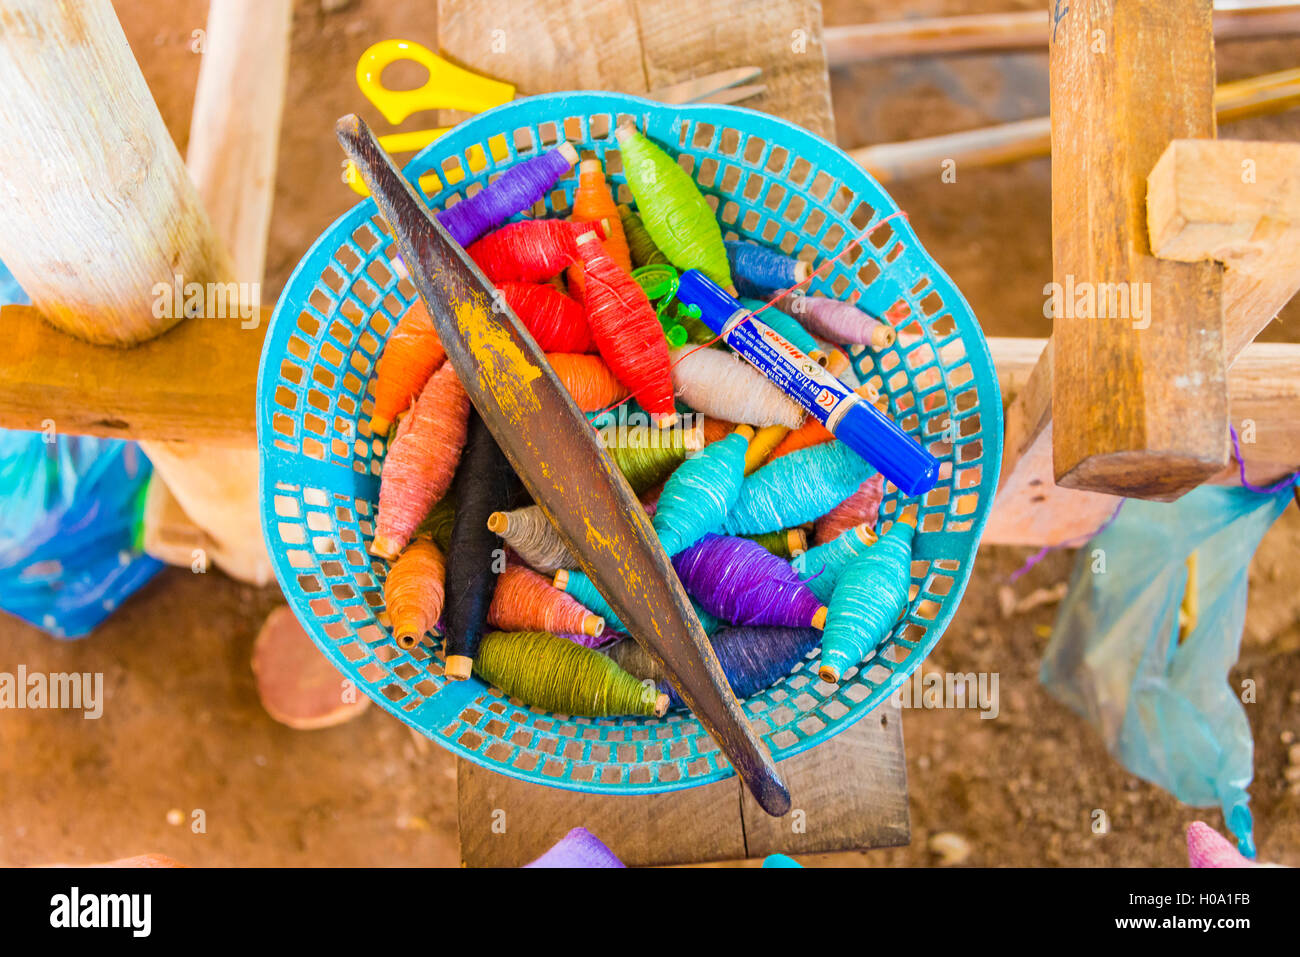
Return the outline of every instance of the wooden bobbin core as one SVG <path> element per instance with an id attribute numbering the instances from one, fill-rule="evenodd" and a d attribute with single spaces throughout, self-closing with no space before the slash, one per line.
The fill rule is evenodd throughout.
<path id="1" fill-rule="evenodd" d="M 810 263 L 801 260 L 796 263 L 794 270 L 795 285 L 802 284 L 810 278 L 812 274 L 812 267 Z"/>
<path id="2" fill-rule="evenodd" d="M 828 606 L 821 606 L 814 615 L 810 626 L 819 630 L 824 630 L 828 612 Z"/>
<path id="3" fill-rule="evenodd" d="M 873 545 L 879 539 L 876 533 L 868 523 L 863 523 L 854 527 L 854 531 L 857 535 L 862 543 L 867 546 Z"/>
<path id="4" fill-rule="evenodd" d="M 897 333 L 894 327 L 885 323 L 881 323 L 871 332 L 871 344 L 872 348 L 877 349 L 887 348 L 893 346 L 897 339 Z"/>
<path id="5" fill-rule="evenodd" d="M 555 572 L 552 585 L 563 592 L 566 588 L 569 577 L 569 571 L 566 569 L 560 569 Z"/>
<path id="6" fill-rule="evenodd" d="M 807 551 L 807 535 L 804 529 L 800 528 L 792 528 L 787 530 L 787 546 L 792 557 L 796 557 L 801 554 Z"/>
<path id="7" fill-rule="evenodd" d="M 577 149 L 570 143 L 566 141 L 561 143 L 557 146 L 557 150 L 568 160 L 571 167 L 579 162 L 579 155 Z M 599 167 L 599 161 L 595 161 Z"/>
<path id="8" fill-rule="evenodd" d="M 469 678 L 472 671 L 472 659 L 464 655 L 448 655 L 445 662 L 444 673 L 449 680 L 461 681 Z"/>
<path id="9" fill-rule="evenodd" d="M 598 637 L 603 633 L 605 626 L 605 622 L 603 618 L 594 614 L 589 614 L 584 618 L 583 627 L 583 633 L 591 637 Z"/>
<path id="10" fill-rule="evenodd" d="M 665 693 L 660 693 L 657 697 L 654 711 L 655 717 L 662 717 L 666 714 L 669 707 L 669 696 Z"/>
<path id="11" fill-rule="evenodd" d="M 507 513 L 498 511 L 490 514 L 487 520 L 487 529 L 500 537 L 508 532 L 510 522 Z"/>
<path id="12" fill-rule="evenodd" d="M 837 377 L 845 371 L 850 365 L 850 360 L 847 354 L 841 349 L 835 348 L 828 355 L 825 367 L 831 374 Z"/>

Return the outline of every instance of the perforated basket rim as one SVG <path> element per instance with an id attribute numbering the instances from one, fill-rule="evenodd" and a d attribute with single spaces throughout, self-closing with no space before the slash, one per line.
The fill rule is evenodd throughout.
<path id="1" fill-rule="evenodd" d="M 575 91 L 522 98 L 474 116 L 424 148 L 405 166 L 404 175 L 419 190 L 418 180 L 429 171 L 441 175 L 438 164 L 448 157 L 464 157 L 468 149 L 525 126 L 554 123 L 564 141 L 567 116 L 635 116 L 639 128 L 673 152 L 689 152 L 664 134 L 689 118 L 721 127 L 724 123 L 803 156 L 794 143 L 812 144 L 822 170 L 833 164 L 841 188 L 851 188 L 853 203 L 870 201 L 872 225 L 901 211 L 885 189 L 838 147 L 793 123 L 743 107 L 706 104 L 672 106 L 625 94 Z M 869 695 L 817 730 L 784 747 L 767 742 L 776 760 L 783 761 L 836 736 L 872 712 L 908 680 L 941 639 L 966 590 L 999 479 L 1004 434 L 1001 396 L 988 344 L 969 304 L 917 237 L 906 217 L 895 217 L 889 223 L 898 239 L 905 239 L 924 262 L 927 280 L 941 293 L 945 313 L 950 313 L 971 369 L 980 420 L 977 435 L 982 444 L 979 485 L 950 491 L 949 509 L 961 494 L 977 493 L 977 506 L 966 531 L 917 532 L 914 557 L 923 560 L 926 540 L 934 535 L 967 539 L 949 590 L 914 648 Z M 259 485 L 263 531 L 278 582 L 305 631 L 344 677 L 356 679 L 359 672 L 342 653 L 343 641 L 331 641 L 294 579 L 297 574 L 276 534 L 275 483 L 307 457 L 273 447 L 271 394 L 279 380 L 275 365 L 283 358 L 294 320 L 306 299 L 290 300 L 309 273 L 319 278 L 326 266 L 341 267 L 331 258 L 344 240 L 378 213 L 373 199 L 366 198 L 341 215 L 320 235 L 296 265 L 276 305 L 265 338 L 258 378 Z M 525 771 L 506 761 L 491 759 L 439 730 L 477 702 L 505 697 L 475 677 L 464 682 L 446 682 L 419 707 L 424 726 L 364 681 L 357 681 L 364 693 L 391 714 L 466 760 L 522 781 L 590 793 L 651 794 L 696 787 L 731 777 L 735 773 L 724 757 L 713 770 L 669 780 L 607 782 L 546 775 L 540 765 Z M 687 712 L 660 719 L 590 719 L 552 716 L 556 724 L 625 729 L 699 720 Z M 337 465 L 308 459 L 308 468 L 327 467 L 356 482 L 356 476 Z M 489 160 L 487 174 L 509 167 Z M 457 185 L 453 184 L 430 197 L 433 202 Z M 918 592 L 901 624 L 923 596 Z M 864 673 L 875 659 L 871 657 L 859 667 Z M 949 400 L 956 389 L 943 382 Z M 846 673 L 843 684 L 857 677 L 853 671 Z M 853 362 L 860 372 L 864 353 Z M 742 231 L 724 224 L 724 232 Z M 517 115 L 519 123 L 501 122 Z"/>

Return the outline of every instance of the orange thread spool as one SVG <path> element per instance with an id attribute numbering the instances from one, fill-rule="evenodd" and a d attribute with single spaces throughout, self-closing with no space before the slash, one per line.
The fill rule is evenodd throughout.
<path id="1" fill-rule="evenodd" d="M 608 233 L 603 242 L 606 252 L 624 271 L 630 274 L 632 270 L 630 250 L 614 198 L 605 177 L 600 161 L 595 159 L 584 159 L 579 166 L 579 182 L 574 196 L 572 220 L 576 222 L 591 223 L 603 220 Z"/>
<path id="2" fill-rule="evenodd" d="M 584 634 L 594 637 L 602 634 L 605 624 L 604 619 L 592 613 L 566 593 L 554 587 L 545 577 L 520 565 L 508 565 L 499 577 L 488 613 L 488 623 L 501 630 L 514 631 L 540 630 L 560 634 Z"/>
<path id="3" fill-rule="evenodd" d="M 377 436 L 385 436 L 394 418 L 409 407 L 433 373 L 445 360 L 446 356 L 422 300 L 417 298 L 402 317 L 387 341 L 376 366 L 375 395 L 370 425 L 372 433 Z"/>
<path id="4" fill-rule="evenodd" d="M 409 650 L 419 643 L 423 635 L 434 628 L 442 612 L 444 601 L 445 563 L 443 554 L 431 540 L 417 537 L 401 554 L 390 568 L 384 584 L 384 597 L 396 643 L 405 650 Z"/>
<path id="5" fill-rule="evenodd" d="M 798 429 L 790 431 L 772 451 L 765 461 L 769 462 L 797 450 L 833 440 L 834 436 L 819 422 L 810 415 Z"/>
<path id="6" fill-rule="evenodd" d="M 569 353 L 549 353 L 547 357 L 556 374 L 583 412 L 598 411 L 628 396 L 630 392 L 617 378 L 601 356 Z"/>
<path id="7" fill-rule="evenodd" d="M 412 536 L 423 518 L 449 488 L 466 439 L 470 402 L 451 364 L 445 362 L 429 379 L 407 415 L 402 420 L 387 452 L 382 471 L 376 529 L 371 548 L 373 554 L 389 560 L 395 559 Z"/>

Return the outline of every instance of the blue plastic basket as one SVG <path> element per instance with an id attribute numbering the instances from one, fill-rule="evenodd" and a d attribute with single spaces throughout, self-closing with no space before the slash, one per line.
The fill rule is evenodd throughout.
<path id="1" fill-rule="evenodd" d="M 466 759 L 513 777 L 582 791 L 631 794 L 688 788 L 725 778 L 734 772 L 701 724 L 687 711 L 656 718 L 590 719 L 553 714 L 526 706 L 477 680 L 446 682 L 437 640 L 431 636 L 409 653 L 398 648 L 389 629 L 381 592 L 386 566 L 369 556 L 384 441 L 368 432 L 372 373 L 385 339 L 416 294 L 393 270 L 394 243 L 372 200 L 363 201 L 335 222 L 302 259 L 277 305 L 265 345 L 257 392 L 263 527 L 279 582 L 306 630 L 338 669 L 385 709 Z M 896 346 L 878 354 L 858 349 L 853 361 L 861 379 L 877 384 L 900 424 L 941 459 L 940 483 L 921 502 L 910 609 L 876 655 L 834 686 L 819 681 L 815 653 L 777 684 L 743 702 L 745 712 L 779 761 L 822 742 L 867 715 L 902 683 L 933 648 L 960 602 L 998 481 L 1002 442 L 1001 398 L 988 346 L 967 303 L 899 216 L 880 228 L 813 288 L 877 313 L 907 311 Z M 507 167 L 567 139 L 585 154 L 601 156 L 620 201 L 630 201 L 612 129 L 626 116 L 678 156 L 716 208 L 725 236 L 751 239 L 818 262 L 837 255 L 870 225 L 898 211 L 886 191 L 839 149 L 795 125 L 747 109 L 707 105 L 675 107 L 612 93 L 569 93 L 529 97 L 478 115 L 424 149 L 405 169 L 412 183 L 433 172 L 444 185 L 427 200 L 440 209 L 472 194 Z M 530 215 L 566 212 L 578 180 L 571 172 Z M 880 512 L 884 525 L 898 513 L 899 495 L 890 485 Z"/>

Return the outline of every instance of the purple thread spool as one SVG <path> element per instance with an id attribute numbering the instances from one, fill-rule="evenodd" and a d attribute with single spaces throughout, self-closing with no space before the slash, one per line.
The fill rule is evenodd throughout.
<path id="1" fill-rule="evenodd" d="M 466 247 L 481 236 L 505 222 L 509 217 L 531 206 L 544 197 L 546 193 L 578 160 L 577 150 L 567 142 L 532 159 L 511 167 L 487 187 L 476 194 L 437 214 L 437 219 L 459 245 Z"/>
<path id="2" fill-rule="evenodd" d="M 868 345 L 874 349 L 888 348 L 896 342 L 897 335 L 894 327 L 847 303 L 819 295 L 791 295 L 781 300 L 779 306 L 799 321 L 810 332 L 836 343 Z"/>
<path id="3" fill-rule="evenodd" d="M 528 868 L 624 868 L 625 866 L 612 851 L 584 827 L 575 827 L 548 851 L 523 867 Z"/>
<path id="4" fill-rule="evenodd" d="M 672 559 L 684 586 L 709 613 L 738 625 L 770 625 L 797 628 L 824 626 L 826 609 L 788 564 L 752 540 L 710 534 Z"/>

